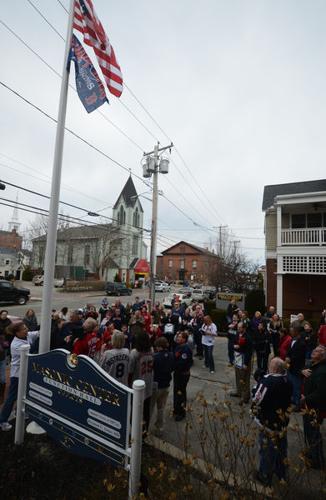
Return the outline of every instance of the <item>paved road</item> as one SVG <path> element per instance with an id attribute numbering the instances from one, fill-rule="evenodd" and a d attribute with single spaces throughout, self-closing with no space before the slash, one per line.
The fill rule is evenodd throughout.
<path id="1" fill-rule="evenodd" d="M 66 306 L 71 310 L 83 307 L 88 303 L 92 303 L 98 308 L 105 293 L 100 291 L 89 292 L 78 292 L 64 293 L 61 289 L 55 288 L 53 294 L 52 309 L 60 310 L 62 307 Z M 16 282 L 16 286 L 30 289 L 31 293 L 31 298 L 29 302 L 23 306 L 6 304 L 2 307 L 8 310 L 10 315 L 14 316 L 23 317 L 28 308 L 32 308 L 35 312 L 37 317 L 40 318 L 42 302 L 42 297 L 43 287 L 37 286 L 30 282 Z M 133 290 L 131 296 L 114 297 L 112 296 L 108 297 L 109 302 L 113 302 L 119 297 L 124 304 L 130 302 L 134 302 L 137 295 L 141 299 L 147 299 L 149 294 L 148 289 Z M 157 300 L 162 300 L 166 294 L 159 293 L 157 296 Z"/>

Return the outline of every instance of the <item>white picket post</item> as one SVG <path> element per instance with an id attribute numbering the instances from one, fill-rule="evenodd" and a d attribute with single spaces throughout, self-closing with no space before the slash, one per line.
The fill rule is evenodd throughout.
<path id="1" fill-rule="evenodd" d="M 140 480 L 141 468 L 142 433 L 143 409 L 145 386 L 145 382 L 142 380 L 135 380 L 132 387 L 133 391 L 132 416 L 131 431 L 131 453 L 130 460 L 129 483 L 129 500 L 134 499 L 138 493 Z"/>
<path id="2" fill-rule="evenodd" d="M 15 434 L 15 444 L 22 444 L 24 440 L 25 426 L 25 406 L 24 399 L 26 395 L 26 391 L 28 368 L 28 354 L 30 349 L 30 345 L 23 345 L 20 349 L 20 360 L 19 379 L 17 399 Z"/>

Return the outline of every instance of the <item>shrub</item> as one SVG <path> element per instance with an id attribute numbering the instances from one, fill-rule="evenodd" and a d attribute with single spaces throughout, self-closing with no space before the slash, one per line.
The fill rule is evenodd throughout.
<path id="1" fill-rule="evenodd" d="M 226 331 L 227 325 L 226 314 L 224 310 L 218 309 L 214 309 L 213 308 L 209 314 L 211 317 L 213 322 L 216 324 L 219 331 Z"/>
<path id="2" fill-rule="evenodd" d="M 24 270 L 22 274 L 22 280 L 27 281 L 32 281 L 33 275 L 33 274 L 32 270 L 30 266 L 27 266 Z"/>
<path id="3" fill-rule="evenodd" d="M 264 314 L 266 309 L 265 302 L 265 296 L 264 291 L 260 289 L 255 289 L 257 290 L 251 290 L 251 291 L 247 293 L 245 300 L 245 310 L 248 312 L 249 316 L 253 316 L 256 311 L 260 311 L 263 315 Z"/>
<path id="4" fill-rule="evenodd" d="M 216 309 L 216 302 L 213 300 L 208 300 L 206 301 L 205 302 L 205 310 L 208 315 L 211 315 L 212 310 Z"/>

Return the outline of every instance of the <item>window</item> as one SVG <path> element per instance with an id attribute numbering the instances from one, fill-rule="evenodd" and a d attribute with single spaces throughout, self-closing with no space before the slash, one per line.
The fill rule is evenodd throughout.
<path id="1" fill-rule="evenodd" d="M 73 262 L 73 247 L 71 244 L 68 248 L 68 264 L 72 264 Z"/>
<path id="2" fill-rule="evenodd" d="M 185 260 L 184 259 L 180 259 L 180 269 L 184 269 L 185 267 Z"/>
<path id="3" fill-rule="evenodd" d="M 132 254 L 134 255 L 138 255 L 138 236 L 133 236 L 132 245 Z"/>
<path id="4" fill-rule="evenodd" d="M 292 214 L 291 219 L 292 228 L 294 229 L 305 228 L 306 226 L 306 215 L 304 214 Z"/>
<path id="5" fill-rule="evenodd" d="M 313 212 L 315 213 L 308 213 L 307 216 L 307 227 L 310 228 L 315 228 L 322 227 L 322 213 L 318 212 Z"/>
<path id="6" fill-rule="evenodd" d="M 5 260 L 5 265 L 10 265 L 10 260 L 8 259 Z"/>
<path id="7" fill-rule="evenodd" d="M 171 259 L 169 259 L 168 263 L 168 267 L 171 268 L 173 267 L 173 260 Z"/>
<path id="8" fill-rule="evenodd" d="M 125 211 L 122 205 L 121 204 L 118 214 L 118 224 L 121 225 L 125 225 L 126 220 L 126 216 Z"/>
<path id="9" fill-rule="evenodd" d="M 90 245 L 86 244 L 88 245 L 85 245 L 84 252 L 84 265 L 86 266 L 90 264 Z"/>
<path id="10" fill-rule="evenodd" d="M 198 261 L 194 260 L 192 262 L 192 268 L 195 269 L 197 268 L 197 262 Z"/>
<path id="11" fill-rule="evenodd" d="M 139 227 L 140 219 L 138 208 L 137 206 L 133 214 L 133 226 L 135 227 Z"/>

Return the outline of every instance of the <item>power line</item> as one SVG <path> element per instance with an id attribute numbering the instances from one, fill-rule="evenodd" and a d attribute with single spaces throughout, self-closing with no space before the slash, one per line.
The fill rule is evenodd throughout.
<path id="1" fill-rule="evenodd" d="M 64 42 L 65 40 L 65 39 L 61 34 L 49 21 L 42 13 L 33 3 L 31 0 L 27 0 L 27 1 L 32 7 L 42 18 L 55 32 Z"/>
<path id="2" fill-rule="evenodd" d="M 19 210 L 47 217 L 49 215 L 49 211 L 40 207 L 30 205 L 0 197 L 0 200 L 5 200 L 12 204 L 5 203 L 4 201 L 0 201 L 0 205 L 6 206 L 12 208 L 16 208 Z M 66 222 L 74 224 L 78 227 L 85 227 L 102 228 L 103 230 L 108 228 L 108 224 L 98 223 L 91 221 L 85 221 L 79 218 L 62 213 L 58 213 L 58 217 L 60 221 Z M 130 233 L 121 229 L 121 226 L 117 226 L 116 228 L 119 235 L 124 236 L 130 236 Z"/>
<path id="3" fill-rule="evenodd" d="M 57 0 L 58 2 L 68 15 L 68 12 L 69 14 L 68 10 L 60 0 Z"/>
<path id="4" fill-rule="evenodd" d="M 22 43 L 30 50 L 50 69 L 59 77 L 62 78 L 59 72 L 57 71 L 51 66 L 36 52 L 4 22 L 0 20 L 1 23 Z M 97 110 L 98 112 L 104 119 L 110 123 L 122 134 L 140 150 L 143 151 L 143 148 L 132 139 L 116 125 L 108 118 L 104 114 Z M 177 165 L 173 162 L 178 170 L 181 176 L 183 175 Z M 202 201 L 198 196 L 194 190 L 194 193 L 201 203 Z M 76 91 L 75 87 L 70 84 L 69 85 L 74 91 Z M 47 113 L 46 116 L 56 122 L 54 118 L 50 117 Z M 133 114 L 135 119 L 141 123 L 144 126 L 133 113 L 129 110 Z M 65 129 L 69 131 L 74 135 L 77 135 L 67 128 Z M 148 132 L 156 139 L 157 139 L 149 130 Z M 139 177 L 145 185 L 147 185 L 145 181 Z M 42 112 L 42 110 L 35 106 L 38 110 Z M 24 100 L 30 104 L 31 104 L 28 100 Z M 188 181 L 186 181 L 189 185 L 191 189 L 192 189 Z M 137 177 L 136 173 L 131 175 L 133 175 Z M 30 0 L 26 0 L 31 4 Z M 51 23 L 47 23 L 52 27 Z M 126 107 L 125 103 L 122 105 Z M 11 90 L 8 86 L 6 87 Z M 17 93 L 18 97 L 20 95 Z"/>
<path id="5" fill-rule="evenodd" d="M 32 176 L 30 173 L 24 172 L 10 165 L 4 163 L 0 163 L 0 165 L 4 167 L 15 171 L 19 173 L 36 179 L 43 182 L 51 183 L 51 177 L 36 169 L 32 167 L 1 152 L 0 151 L 0 155 L 3 156 L 11 161 L 15 162 L 45 177 L 47 177 L 48 180 L 35 176 Z M 88 195 L 87 194 L 77 190 L 70 186 L 66 184 L 62 184 L 65 190 L 69 190 L 85 197 L 96 201 L 102 203 L 106 203 L 105 201 L 95 197 Z"/>
<path id="6" fill-rule="evenodd" d="M 78 139 L 86 144 L 91 148 L 96 151 L 100 154 L 105 157 L 113 163 L 141 181 L 142 183 L 148 187 L 151 185 L 143 179 L 143 178 L 136 174 L 131 171 L 131 169 L 125 166 L 116 160 L 115 160 L 101 150 L 85 139 L 72 130 L 65 126 L 65 130 Z M 1 85 L 8 90 L 32 107 L 48 118 L 55 123 L 57 123 L 57 120 L 39 107 L 33 103 L 16 91 L 2 81 L 0 81 Z"/>
<path id="7" fill-rule="evenodd" d="M 185 182 L 187 183 L 192 191 L 199 200 L 201 204 L 205 205 L 207 210 L 214 214 L 214 216 L 221 220 L 223 220 L 221 216 L 217 213 L 216 209 L 212 210 L 212 208 L 210 204 L 206 202 L 207 193 L 203 191 L 197 180 L 196 183 L 196 187 L 198 186 L 204 196 L 204 199 L 200 199 L 196 191 L 191 185 L 187 178 L 184 178 L 184 176 L 175 162 L 172 159 L 172 162 Z M 126 83 L 124 83 L 125 88 L 127 89 L 131 96 L 132 96 L 162 133 L 170 142 L 174 142 L 172 140 L 159 124 L 157 120 L 154 117 L 147 109 L 140 100 Z M 149 129 L 121 99 L 119 99 L 119 102 L 131 115 L 147 132 L 153 138 L 158 142 L 160 142 L 159 140 Z M 177 148 L 176 151 L 182 162 L 184 164 L 192 177 L 194 175 L 191 171 L 183 158 Z M 59 0 L 59 4 L 64 8 L 64 10 L 68 13 L 67 9 L 65 9 Z M 54 27 L 48 22 L 49 25 L 56 31 Z M 63 38 L 61 34 L 59 38 Z M 43 19 L 45 17 L 42 15 Z"/>
<path id="8" fill-rule="evenodd" d="M 29 45 L 11 28 L 2 20 L 0 18 L 0 23 L 16 38 L 30 51 L 57 76 L 62 80 L 62 75 L 52 66 L 38 53 Z M 104 119 L 109 123 L 130 142 L 139 150 L 142 152 L 145 150 L 138 144 L 127 134 L 117 125 L 111 120 L 101 111 L 98 109 L 95 111 Z M 77 92 L 76 88 L 70 83 L 69 84 L 70 88 Z"/>
<path id="9" fill-rule="evenodd" d="M 132 172 L 131 169 L 125 166 L 105 153 L 96 146 L 91 143 L 72 130 L 65 126 L 65 130 L 69 132 L 72 135 L 109 160 L 113 163 L 129 173 L 129 175 L 133 176 L 141 181 L 147 187 L 151 187 L 151 185 L 138 175 Z M 39 107 L 24 97 L 19 93 L 10 87 L 2 81 L 0 81 L 0 84 L 15 95 L 55 123 L 58 121 L 50 115 Z M 198 223 L 187 214 L 181 209 L 164 194 L 162 196 L 173 206 L 196 226 L 201 227 L 209 231 L 213 231 Z"/>
<path id="10" fill-rule="evenodd" d="M 3 183 L 10 186 L 41 197 L 46 199 L 50 199 L 50 196 L 38 192 L 9 182 L 4 180 L 2 180 Z M 59 200 L 59 204 L 60 203 L 71 208 L 74 208 L 82 211 L 87 213 L 89 215 L 93 215 L 97 216 L 98 214 L 82 207 L 81 207 Z M 132 224 L 125 223 L 125 225 L 148 232 L 150 232 L 150 230 L 142 227 L 140 226 L 136 226 Z M 118 220 L 107 216 L 101 216 L 104 218 L 114 222 L 118 222 Z"/>

